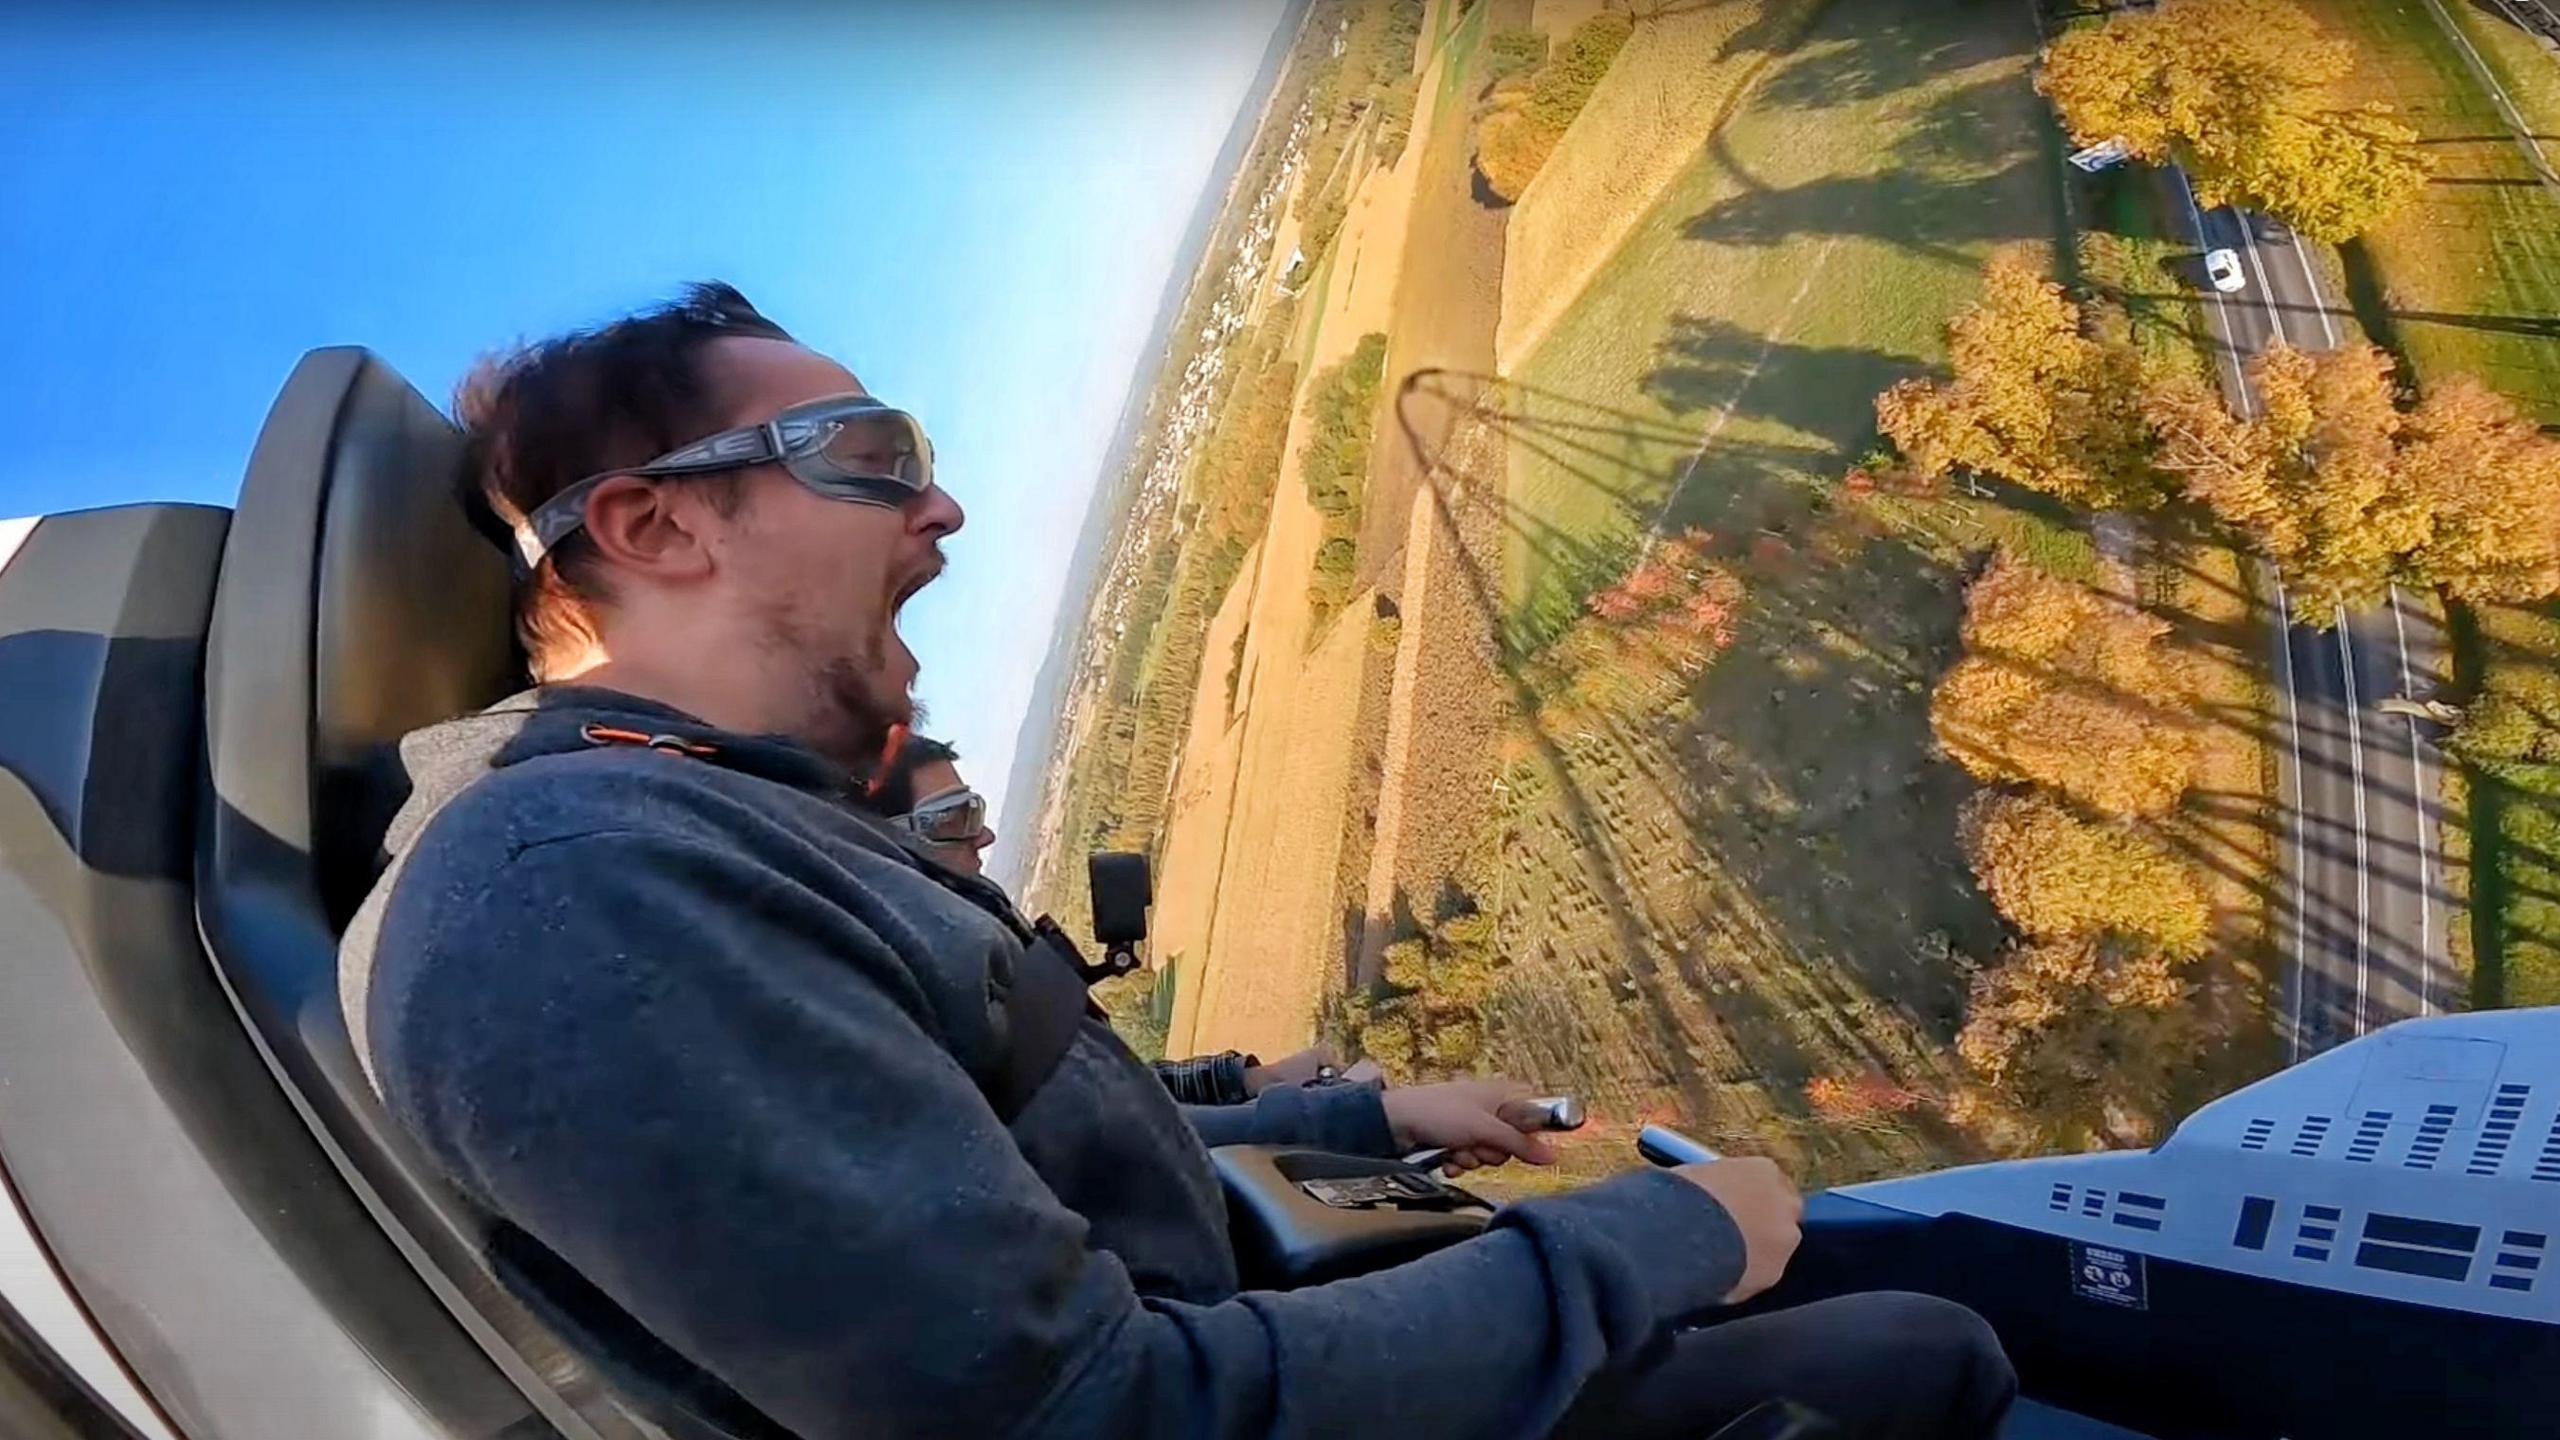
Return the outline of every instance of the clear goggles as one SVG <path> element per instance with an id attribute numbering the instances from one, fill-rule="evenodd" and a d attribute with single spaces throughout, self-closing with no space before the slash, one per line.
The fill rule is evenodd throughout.
<path id="1" fill-rule="evenodd" d="M 637 466 L 600 473 L 570 485 L 537 508 L 515 531 L 517 556 L 528 571 L 585 523 L 586 500 L 600 484 L 613 476 L 666 477 L 705 474 L 778 462 L 800 484 L 825 498 L 895 508 L 933 488 L 933 449 L 917 419 L 868 396 L 851 394 L 816 398 L 789 406 L 767 421 L 719 432 Z"/>
<path id="2" fill-rule="evenodd" d="M 896 817 L 895 824 L 921 840 L 942 844 L 964 844 L 974 841 L 986 829 L 987 803 L 983 796 L 966 787 L 960 787 L 923 799 L 907 814 Z"/>

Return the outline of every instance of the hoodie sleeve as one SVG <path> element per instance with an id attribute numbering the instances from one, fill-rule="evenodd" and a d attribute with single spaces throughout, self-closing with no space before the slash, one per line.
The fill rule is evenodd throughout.
<path id="1" fill-rule="evenodd" d="M 1248 1103 L 1219 1106 L 1184 1105 L 1183 1113 L 1205 1145 L 1212 1147 L 1235 1144 L 1300 1145 L 1350 1154 L 1384 1157 L 1396 1153 L 1379 1085 L 1372 1083 L 1322 1086 L 1272 1085 Z"/>
<path id="2" fill-rule="evenodd" d="M 650 1329 L 793 1431 L 815 1440 L 858 1435 L 1309 1437 L 1412 1431 L 1448 1437 L 1543 1433 L 1592 1374 L 1635 1353 L 1667 1318 L 1711 1304 L 1739 1280 L 1743 1251 L 1733 1224 L 1704 1192 L 1669 1174 L 1644 1173 L 1502 1211 L 1485 1235 L 1392 1270 L 1319 1287 L 1197 1305 L 1140 1296 L 1118 1258 L 1089 1244 L 1086 1223 L 1049 1190 L 936 1035 L 916 981 L 877 934 L 792 879 L 743 855 L 646 832 L 544 841 L 495 864 L 414 865 L 388 907 L 371 997 L 380 1080 L 390 1109 L 474 1192 L 558 1253 Z"/>

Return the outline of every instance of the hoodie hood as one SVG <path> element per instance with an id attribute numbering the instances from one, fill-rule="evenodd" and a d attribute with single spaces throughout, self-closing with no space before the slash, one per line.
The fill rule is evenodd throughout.
<path id="1" fill-rule="evenodd" d="M 430 820 L 473 782 L 494 771 L 541 757 L 617 745 L 660 746 L 686 758 L 755 776 L 850 805 L 857 791 L 851 775 L 796 740 L 778 735 L 749 735 L 726 731 L 671 706 L 615 690 L 574 684 L 530 688 L 479 712 L 412 732 L 398 746 L 412 792 L 385 832 L 384 854 L 395 858 L 410 848 Z"/>

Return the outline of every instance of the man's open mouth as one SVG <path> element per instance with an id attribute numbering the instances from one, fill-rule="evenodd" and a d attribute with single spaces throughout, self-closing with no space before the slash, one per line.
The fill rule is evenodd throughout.
<path id="1" fill-rule="evenodd" d="M 904 583 L 893 595 L 892 604 L 893 613 L 940 575 L 945 565 L 938 557 L 933 564 L 917 573 Z"/>

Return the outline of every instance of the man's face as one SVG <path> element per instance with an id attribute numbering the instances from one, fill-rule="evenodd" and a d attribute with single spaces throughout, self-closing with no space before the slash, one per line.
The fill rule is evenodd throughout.
<path id="1" fill-rule="evenodd" d="M 719 603 L 742 621 L 748 642 L 772 647 L 787 656 L 809 685 L 809 739 L 838 754 L 873 754 L 889 726 L 910 720 L 918 661 L 895 629 L 900 606 L 944 568 L 939 540 L 961 527 L 964 517 L 959 505 L 937 487 L 895 508 L 826 498 L 803 487 L 776 464 L 743 472 L 743 504 L 709 538 L 719 564 Z M 739 336 L 713 342 L 704 355 L 705 375 L 726 408 L 722 427 L 760 422 L 793 403 L 826 396 L 865 392 L 846 368 L 795 343 Z"/>
<path id="2" fill-rule="evenodd" d="M 982 852 L 994 843 L 996 836 L 992 830 L 982 826 L 974 835 L 963 841 L 931 842 L 927 847 L 938 861 L 953 870 L 972 875 L 983 874 Z M 966 786 L 952 761 L 935 759 L 917 765 L 913 778 L 915 802 L 920 805 Z"/>

